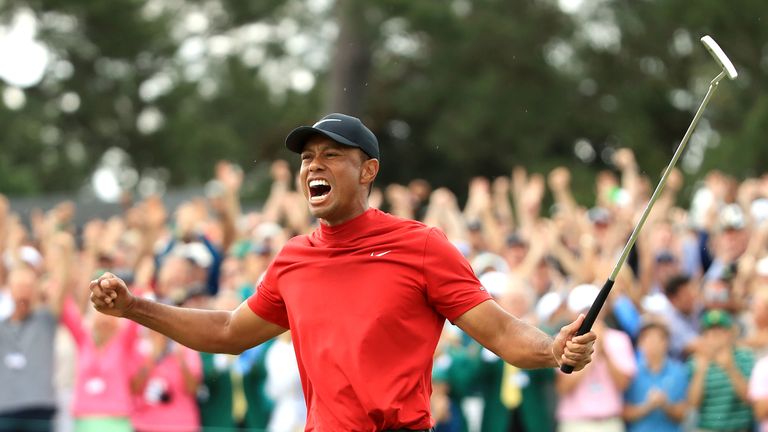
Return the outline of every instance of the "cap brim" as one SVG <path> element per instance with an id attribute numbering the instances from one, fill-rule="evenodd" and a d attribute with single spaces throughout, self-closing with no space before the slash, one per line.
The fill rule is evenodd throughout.
<path id="1" fill-rule="evenodd" d="M 330 139 L 343 145 L 361 148 L 358 144 L 350 141 L 342 136 L 329 131 L 325 131 L 309 126 L 302 126 L 295 129 L 286 137 L 285 144 L 288 149 L 296 153 L 301 153 L 306 143 L 312 136 L 321 135 Z"/>

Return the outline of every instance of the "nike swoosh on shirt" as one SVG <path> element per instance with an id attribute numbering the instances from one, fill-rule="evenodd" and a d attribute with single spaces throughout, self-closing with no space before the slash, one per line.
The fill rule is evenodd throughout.
<path id="1" fill-rule="evenodd" d="M 374 256 L 379 257 L 383 256 L 391 252 L 391 250 L 390 250 L 383 252 L 379 253 L 371 252 L 371 255 L 369 256 Z"/>

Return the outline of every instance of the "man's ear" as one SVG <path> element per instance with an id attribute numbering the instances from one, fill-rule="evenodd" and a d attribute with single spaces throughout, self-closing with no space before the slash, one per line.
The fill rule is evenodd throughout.
<path id="1" fill-rule="evenodd" d="M 374 158 L 363 160 L 360 181 L 364 184 L 368 184 L 372 183 L 375 179 L 378 173 L 379 169 L 379 160 Z"/>

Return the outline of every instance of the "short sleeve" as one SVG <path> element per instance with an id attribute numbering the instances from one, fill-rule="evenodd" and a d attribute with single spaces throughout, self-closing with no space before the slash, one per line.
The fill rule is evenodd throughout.
<path id="1" fill-rule="evenodd" d="M 438 312 L 452 322 L 470 309 L 491 298 L 490 294 L 484 289 L 473 272 L 470 265 L 454 245 L 450 243 L 441 231 L 433 228 L 427 236 L 423 259 L 423 267 L 428 301 Z"/>
<path id="2" fill-rule="evenodd" d="M 272 263 L 270 264 L 263 279 L 259 284 L 255 292 L 248 298 L 247 303 L 251 310 L 257 315 L 267 321 L 285 328 L 290 328 L 286 306 L 282 297 L 277 287 Z"/>
<path id="3" fill-rule="evenodd" d="M 752 372 L 749 382 L 749 387 L 748 391 L 750 400 L 755 401 L 768 399 L 768 355 L 758 362 Z"/>

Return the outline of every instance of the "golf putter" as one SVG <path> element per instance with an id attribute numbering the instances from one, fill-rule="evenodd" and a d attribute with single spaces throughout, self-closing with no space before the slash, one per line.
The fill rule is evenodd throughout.
<path id="1" fill-rule="evenodd" d="M 732 63 L 721 48 L 710 36 L 706 35 L 700 39 L 701 41 L 720 66 L 721 71 L 711 82 L 708 89 L 687 130 L 647 204 L 637 224 L 634 228 L 617 261 L 610 275 L 595 299 L 580 327 L 576 332 L 576 336 L 582 335 L 590 331 L 612 288 L 621 269 L 637 239 L 638 235 L 644 224 L 653 206 L 659 197 L 673 168 L 682 154 L 706 106 L 721 80 L 727 76 L 732 80 L 739 76 Z M 564 363 L 559 369 L 567 375 L 573 371 L 573 367 Z"/>

